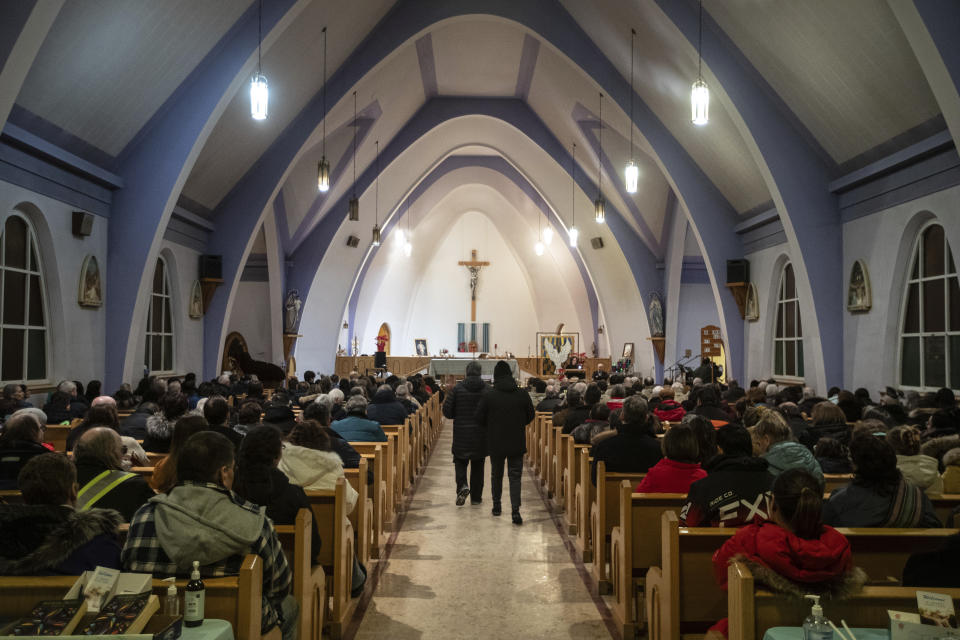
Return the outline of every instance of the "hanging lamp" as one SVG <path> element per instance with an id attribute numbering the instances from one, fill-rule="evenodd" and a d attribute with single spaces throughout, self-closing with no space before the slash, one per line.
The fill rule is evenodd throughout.
<path id="1" fill-rule="evenodd" d="M 318 191 L 326 193 L 330 187 L 330 165 L 325 156 L 325 139 L 327 112 L 326 105 L 326 84 L 327 54 L 327 27 L 322 27 L 324 56 L 323 69 L 322 105 L 324 114 L 322 126 L 323 128 L 321 150 L 322 157 L 318 165 Z"/>
<path id="2" fill-rule="evenodd" d="M 701 126 L 707 124 L 709 119 L 709 90 L 702 78 L 702 0 L 700 0 L 699 7 L 698 57 L 698 79 L 693 85 L 691 93 L 691 98 L 692 120 L 693 124 Z"/>
<path id="3" fill-rule="evenodd" d="M 598 160 L 598 193 L 597 198 L 594 203 L 595 209 L 595 221 L 599 224 L 605 224 L 605 203 L 602 193 L 602 155 L 603 151 L 602 142 L 603 123 L 602 116 L 602 105 L 603 95 L 601 91 L 599 95 L 600 100 L 599 107 L 599 120 L 600 124 L 599 133 Z"/>
<path id="4" fill-rule="evenodd" d="M 627 193 L 634 194 L 637 192 L 638 184 L 639 170 L 637 165 L 634 160 L 633 127 L 634 110 L 633 106 L 634 102 L 634 73 L 635 45 L 636 33 L 635 29 L 631 29 L 631 81 L 630 104 L 630 115 L 628 125 L 630 129 L 630 159 L 625 169 L 625 185 Z"/>
<path id="5" fill-rule="evenodd" d="M 375 143 L 375 168 L 376 172 L 375 191 L 375 224 L 372 233 L 372 247 L 379 247 L 381 243 L 381 231 L 378 224 L 378 208 L 379 186 L 379 176 L 380 172 L 379 159 L 379 142 L 378 139 Z"/>
<path id="6" fill-rule="evenodd" d="M 262 0 L 260 0 L 259 6 L 258 27 L 258 69 L 251 82 L 250 91 L 251 117 L 255 120 L 263 120 L 267 119 L 268 109 L 269 91 L 266 77 L 262 73 L 261 57 L 262 45 Z"/>
<path id="7" fill-rule="evenodd" d="M 356 195 L 356 173 L 357 151 L 357 96 L 356 91 L 353 92 L 354 102 L 354 119 L 353 124 L 354 128 L 353 143 L 353 187 L 352 196 L 348 203 L 348 219 L 351 221 L 359 221 L 359 201 Z"/>
<path id="8" fill-rule="evenodd" d="M 550 246 L 552 242 L 554 234 L 552 227 L 548 226 L 543 232 L 542 238 L 545 245 Z"/>
<path id="9" fill-rule="evenodd" d="M 575 157 L 576 144 L 573 142 L 571 157 L 571 225 L 568 230 L 569 245 L 575 248 L 577 244 L 579 232 L 575 225 L 575 170 L 576 166 Z"/>

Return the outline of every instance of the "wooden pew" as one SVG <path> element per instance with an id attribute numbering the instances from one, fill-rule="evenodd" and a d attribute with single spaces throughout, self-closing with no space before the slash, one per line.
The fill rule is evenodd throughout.
<path id="1" fill-rule="evenodd" d="M 68 435 L 72 428 L 72 426 L 61 425 L 57 424 L 47 424 L 46 429 L 43 435 L 43 441 L 48 443 L 54 446 L 55 451 L 60 452 L 65 452 L 67 439 Z"/>
<path id="2" fill-rule="evenodd" d="M 17 488 L 12 490 L 0 490 L 0 504 L 22 504 L 23 500 L 21 492 Z"/>
<path id="3" fill-rule="evenodd" d="M 361 458 L 358 469 L 344 469 L 344 473 L 348 483 L 357 491 L 358 496 L 355 508 L 348 516 L 357 536 L 357 557 L 362 564 L 368 565 L 371 555 L 371 547 L 374 534 L 374 512 L 373 501 L 370 495 L 370 486 L 367 482 L 368 459 Z"/>
<path id="4" fill-rule="evenodd" d="M 536 453 L 534 460 L 534 470 L 537 476 L 542 480 L 545 464 L 545 453 L 546 441 L 545 422 L 547 418 L 550 418 L 552 424 L 552 414 L 545 412 L 535 412 L 534 423 L 534 445 Z"/>
<path id="5" fill-rule="evenodd" d="M 362 456 L 367 462 L 368 470 L 372 469 L 374 480 L 372 486 L 368 484 L 368 491 L 372 504 L 373 517 L 372 526 L 372 536 L 370 542 L 370 557 L 379 559 L 381 550 L 386 545 L 384 514 L 387 502 L 387 492 L 384 471 L 385 458 L 382 448 L 376 448 L 373 454 L 363 454 Z M 353 482 L 351 475 L 347 474 L 348 479 Z M 345 473 L 350 470 L 345 469 Z"/>
<path id="6" fill-rule="evenodd" d="M 382 425 L 381 428 L 389 437 L 392 435 L 396 437 L 397 443 L 394 452 L 396 460 L 395 466 L 397 470 L 397 474 L 396 478 L 399 482 L 395 483 L 396 499 L 398 503 L 402 502 L 403 497 L 410 484 L 410 476 L 409 472 L 410 462 L 410 434 L 407 425 Z"/>
<path id="7" fill-rule="evenodd" d="M 741 562 L 733 562 L 728 569 L 729 584 L 727 614 L 729 621 L 729 640 L 760 640 L 768 629 L 775 626 L 798 626 L 809 613 L 809 602 L 803 602 L 768 591 L 756 585 L 750 569 Z M 850 627 L 873 628 L 885 628 L 889 625 L 888 610 L 911 611 L 915 609 L 917 588 L 894 586 L 867 586 L 859 593 L 843 600 L 831 600 L 824 603 L 825 614 L 833 621 L 845 620 Z M 923 590 L 945 594 L 954 599 L 960 598 L 960 589 L 927 588 Z"/>
<path id="8" fill-rule="evenodd" d="M 638 628 L 643 607 L 637 596 L 642 590 L 644 578 L 649 567 L 660 565 L 661 549 L 661 516 L 666 511 L 680 511 L 687 498 L 687 494 L 649 494 L 633 492 L 634 484 L 627 480 L 620 482 L 619 507 L 620 514 L 619 523 L 611 532 L 611 558 L 610 573 L 614 596 L 613 615 L 624 638 L 633 638 Z"/>
<path id="9" fill-rule="evenodd" d="M 354 532 L 346 512 L 345 494 L 346 480 L 340 477 L 335 490 L 307 490 L 306 494 L 312 509 L 322 542 L 321 550 L 314 557 L 323 568 L 326 576 L 326 590 L 328 605 L 324 618 L 328 623 L 331 637 L 339 640 L 357 604 L 350 596 L 353 565 L 355 550 Z"/>
<path id="10" fill-rule="evenodd" d="M 236 640 L 256 640 L 262 638 L 281 640 L 280 628 L 275 628 L 265 635 L 260 634 L 263 569 L 262 560 L 258 555 L 250 554 L 245 557 L 237 576 L 218 578 L 204 578 L 205 590 L 205 615 L 209 618 L 225 619 L 232 624 Z M 76 576 L 0 577 L 0 618 L 8 619 L 24 615 L 40 600 L 61 600 L 75 581 Z M 153 579 L 153 593 L 162 598 L 166 594 L 167 585 L 160 580 Z M 182 592 L 188 580 L 177 580 L 178 589 Z"/>
<path id="11" fill-rule="evenodd" d="M 953 522 L 953 511 L 960 506 L 960 494 L 942 494 L 937 496 L 929 496 L 938 517 L 943 524 L 949 528 L 957 527 L 960 522 Z"/>
<path id="12" fill-rule="evenodd" d="M 613 528 L 620 524 L 620 510 L 619 506 L 621 485 L 625 480 L 635 486 L 645 477 L 646 473 L 615 473 L 606 471 L 605 461 L 599 460 L 597 464 L 597 480 L 590 508 L 590 520 L 592 531 L 592 539 L 593 557 L 592 572 L 601 593 L 611 593 L 612 586 L 607 565 L 610 560 L 610 538 Z"/>
<path id="13" fill-rule="evenodd" d="M 388 434 L 388 442 L 350 442 L 351 446 L 362 455 L 375 455 L 377 448 L 381 448 L 383 459 L 383 477 L 386 489 L 386 493 L 383 511 L 382 527 L 384 531 L 392 530 L 396 512 L 402 503 L 398 501 L 398 497 L 395 488 L 397 471 L 396 460 L 393 449 L 396 445 L 396 436 Z"/>
<path id="14" fill-rule="evenodd" d="M 309 509 L 299 509 L 295 525 L 276 525 L 275 529 L 282 546 L 292 573 L 293 595 L 300 607 L 298 640 L 312 640 L 320 638 L 323 626 L 323 618 L 326 600 L 326 579 L 322 565 L 313 565 L 313 551 L 311 547 L 313 515 Z"/>
<path id="15" fill-rule="evenodd" d="M 566 449 L 567 461 L 564 468 L 563 489 L 565 504 L 563 518 L 569 534 L 576 534 L 578 530 L 577 509 L 576 501 L 577 497 L 576 488 L 581 476 L 581 451 L 587 451 L 589 457 L 590 445 L 575 444 L 571 442 Z"/>
<path id="16" fill-rule="evenodd" d="M 592 533 L 590 514 L 590 509 L 594 496 L 594 487 L 591 481 L 591 465 L 592 459 L 589 455 L 589 448 L 581 448 L 579 452 L 578 474 L 574 491 L 574 506 L 575 520 L 577 524 L 576 535 L 576 547 L 582 562 L 587 563 L 591 562 L 593 558 Z"/>
<path id="17" fill-rule="evenodd" d="M 566 510 L 567 500 L 567 495 L 565 471 L 569 462 L 568 455 L 568 450 L 573 446 L 574 442 L 572 436 L 568 434 L 557 433 L 557 440 L 556 449 L 553 461 L 554 480 L 553 481 L 553 505 L 556 511 L 563 512 Z"/>
<path id="18" fill-rule="evenodd" d="M 669 511 L 661 515 L 661 566 L 651 568 L 647 574 L 645 589 L 647 618 L 651 638 L 679 638 L 682 633 L 703 633 L 706 628 L 727 615 L 726 595 L 713 579 L 712 555 L 728 538 L 736 533 L 736 529 L 680 527 L 676 513 Z M 946 538 L 958 532 L 953 529 L 837 528 L 850 541 L 854 564 L 866 571 L 871 581 L 888 581 L 889 577 L 898 578 L 907 559 L 913 553 L 938 550 L 944 546 Z"/>
<path id="19" fill-rule="evenodd" d="M 837 489 L 844 487 L 851 482 L 853 478 L 853 474 L 824 474 L 825 484 L 824 492 L 828 494 L 831 493 Z"/>

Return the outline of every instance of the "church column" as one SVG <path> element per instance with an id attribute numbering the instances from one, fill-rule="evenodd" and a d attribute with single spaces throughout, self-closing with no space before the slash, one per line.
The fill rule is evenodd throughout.
<path id="1" fill-rule="evenodd" d="M 24 81 L 51 27 L 65 0 L 16 0 L 3 5 L 3 19 L 0 23 L 0 43 L 11 43 L 9 49 L 0 51 L 0 131 L 4 127 Z"/>
<path id="2" fill-rule="evenodd" d="M 664 366 L 668 367 L 677 361 L 678 353 L 679 309 L 682 273 L 685 243 L 688 226 L 687 218 L 671 192 L 668 198 L 667 219 L 670 225 L 670 230 L 667 240 L 664 270 L 665 312 L 665 359 Z"/>
<path id="3" fill-rule="evenodd" d="M 943 115 L 956 147 L 960 150 L 960 33 L 960 3 L 941 0 L 888 0 L 888 4 L 896 17 L 921 67 Z"/>
<path id="4" fill-rule="evenodd" d="M 828 157 L 809 133 L 802 135 L 803 123 L 784 115 L 790 111 L 708 14 L 704 13 L 703 45 L 704 73 L 708 85 L 721 86 L 730 103 L 723 106 L 734 122 L 755 161 L 778 211 L 790 249 L 790 257 L 796 273 L 803 315 L 804 344 L 813 358 L 807 358 L 807 378 L 821 393 L 830 385 L 843 384 L 843 301 L 842 230 L 837 198 L 829 189 Z M 676 0 L 656 0 L 659 7 L 696 49 L 698 40 L 698 16 L 696 3 Z"/>

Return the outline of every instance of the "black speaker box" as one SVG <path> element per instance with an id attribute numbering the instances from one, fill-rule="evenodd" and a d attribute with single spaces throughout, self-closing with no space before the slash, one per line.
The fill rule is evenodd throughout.
<path id="1" fill-rule="evenodd" d="M 91 235 L 94 220 L 94 216 L 92 214 L 80 211 L 74 211 L 72 215 L 72 233 L 76 236 L 83 237 Z"/>
<path id="2" fill-rule="evenodd" d="M 347 246 L 355 248 L 358 247 L 359 242 L 359 238 L 357 236 L 351 235 L 350 235 L 347 240 Z"/>
<path id="3" fill-rule="evenodd" d="M 205 254 L 199 256 L 199 277 L 202 279 L 206 278 L 211 279 L 222 279 L 222 255 L 211 255 Z"/>
<path id="4" fill-rule="evenodd" d="M 745 259 L 727 260 L 727 276 L 726 281 L 728 284 L 735 283 L 746 283 L 750 281 L 749 265 L 749 261 Z"/>
<path id="5" fill-rule="evenodd" d="M 604 247 L 604 243 L 602 237 L 595 237 L 591 239 L 591 244 L 594 249 L 601 249 Z"/>
<path id="6" fill-rule="evenodd" d="M 378 351 L 374 353 L 375 362 L 375 368 L 386 368 L 387 364 L 387 355 L 385 351 Z"/>

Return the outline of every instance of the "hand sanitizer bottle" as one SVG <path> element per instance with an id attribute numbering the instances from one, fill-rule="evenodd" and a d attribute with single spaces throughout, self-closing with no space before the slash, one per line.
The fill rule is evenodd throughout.
<path id="1" fill-rule="evenodd" d="M 165 615 L 176 616 L 180 616 L 179 607 L 179 602 L 178 593 L 174 577 L 170 577 L 163 580 L 168 585 L 163 607 L 163 612 Z"/>
<path id="2" fill-rule="evenodd" d="M 820 596 L 814 595 L 804 595 L 805 598 L 813 600 L 814 603 L 811 610 L 811 614 L 804 620 L 803 627 L 803 634 L 804 640 L 832 640 L 834 634 L 831 626 L 823 615 L 823 610 L 819 603 Z"/>
<path id="3" fill-rule="evenodd" d="M 187 585 L 185 591 L 185 601 L 184 624 L 188 627 L 193 627 L 200 626 L 204 619 L 205 590 L 205 586 L 203 582 L 200 578 L 199 561 L 194 561 L 190 580 Z"/>

